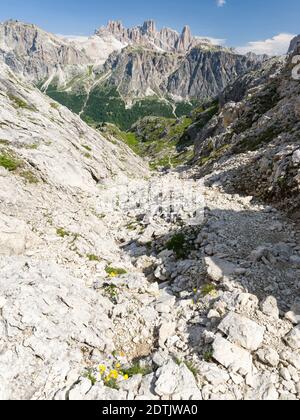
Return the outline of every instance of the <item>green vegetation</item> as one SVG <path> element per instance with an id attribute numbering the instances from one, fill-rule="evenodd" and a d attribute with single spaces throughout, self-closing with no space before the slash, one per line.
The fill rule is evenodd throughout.
<path id="1" fill-rule="evenodd" d="M 122 371 L 123 375 L 128 375 L 129 379 L 130 378 L 136 375 L 140 375 L 145 376 L 152 373 L 153 371 L 153 369 L 149 366 L 142 366 L 140 362 L 135 362 L 130 368 L 124 369 L 123 367 Z"/>
<path id="2" fill-rule="evenodd" d="M 166 248 L 169 250 L 173 250 L 176 255 L 177 259 L 183 259 L 187 257 L 190 250 L 190 248 L 186 242 L 185 234 L 181 233 L 177 233 L 179 234 L 175 234 L 166 244 Z"/>
<path id="3" fill-rule="evenodd" d="M 88 254 L 87 257 L 90 262 L 100 262 L 101 260 L 101 258 L 93 254 Z"/>
<path id="4" fill-rule="evenodd" d="M 8 96 L 11 102 L 13 102 L 13 106 L 16 108 L 21 108 L 30 110 L 34 110 L 35 108 L 31 106 L 30 106 L 22 99 L 21 98 L 11 94 L 8 95 Z"/>
<path id="5" fill-rule="evenodd" d="M 87 150 L 87 151 L 91 152 L 92 150 L 93 149 L 89 146 L 87 145 L 83 145 L 81 146 Z"/>
<path id="6" fill-rule="evenodd" d="M 208 163 L 212 163 L 219 159 L 227 152 L 230 147 L 230 145 L 228 144 L 226 144 L 215 150 L 212 150 L 210 154 L 207 156 L 202 157 L 199 162 L 200 166 L 202 166 Z"/>
<path id="7" fill-rule="evenodd" d="M 62 238 L 63 238 L 71 236 L 71 233 L 67 231 L 63 228 L 58 228 L 56 231 L 57 235 Z"/>
<path id="8" fill-rule="evenodd" d="M 20 173 L 20 176 L 25 179 L 24 180 L 30 184 L 35 184 L 39 183 L 39 180 L 31 171 L 27 170 L 29 171 L 24 171 Z"/>
<path id="9" fill-rule="evenodd" d="M 22 163 L 13 156 L 7 152 L 3 154 L 0 154 L 0 166 L 3 167 L 9 171 L 14 171 L 20 167 Z"/>
<path id="10" fill-rule="evenodd" d="M 86 94 L 62 91 L 57 90 L 56 86 L 54 85 L 50 85 L 45 93 L 54 100 L 70 109 L 72 111 L 78 114 L 80 114 L 79 113 L 83 107 L 86 99 Z"/>
<path id="11" fill-rule="evenodd" d="M 97 381 L 94 375 L 92 370 L 90 369 L 88 369 L 84 374 L 83 376 L 89 380 L 90 380 L 90 381 L 93 387 L 97 382 Z"/>
<path id="12" fill-rule="evenodd" d="M 104 291 L 106 295 L 112 302 L 112 303 L 117 304 L 117 300 L 119 292 L 117 286 L 116 286 L 112 284 L 111 285 L 107 285 L 104 287 Z"/>
<path id="13" fill-rule="evenodd" d="M 100 86 L 92 91 L 87 102 L 82 118 L 89 124 L 95 125 L 96 123 L 107 122 L 115 124 L 122 130 L 127 130 L 139 119 L 149 115 L 155 115 L 159 116 L 172 117 L 172 106 L 169 104 L 156 98 L 149 98 L 138 101 L 130 108 L 126 108 L 126 105 L 115 87 Z"/>
<path id="14" fill-rule="evenodd" d="M 112 267 L 113 266 L 107 266 L 105 270 L 108 275 L 113 278 L 114 277 L 120 276 L 128 273 L 127 272 L 125 269 Z"/>
<path id="15" fill-rule="evenodd" d="M 29 150 L 37 150 L 39 146 L 38 144 L 29 144 L 31 145 L 26 145 L 25 148 Z"/>
<path id="16" fill-rule="evenodd" d="M 207 295 L 214 297 L 217 295 L 217 291 L 216 286 L 210 283 L 205 285 L 201 288 L 201 292 L 202 296 L 209 296 Z"/>
<path id="17" fill-rule="evenodd" d="M 194 109 L 191 114 L 192 120 L 196 123 L 198 128 L 200 129 L 202 128 L 218 113 L 219 109 L 219 102 L 216 100 L 209 102 L 200 106 L 200 107 Z"/>
<path id="18" fill-rule="evenodd" d="M 196 101 L 193 101 L 189 102 L 180 102 L 177 104 L 175 114 L 179 117 L 190 115 L 191 113 L 195 108 L 198 104 Z"/>
<path id="19" fill-rule="evenodd" d="M 213 358 L 213 350 L 214 349 L 210 348 L 204 352 L 203 357 L 205 361 L 205 362 L 209 363 L 212 362 Z"/>
<path id="20" fill-rule="evenodd" d="M 59 104 L 54 102 L 53 102 L 50 104 L 51 108 L 52 108 L 56 110 L 59 109 Z"/>
<path id="21" fill-rule="evenodd" d="M 184 363 L 189 370 L 191 371 L 195 378 L 197 378 L 198 374 L 198 369 L 196 368 L 192 362 L 187 361 L 185 362 Z"/>
<path id="22" fill-rule="evenodd" d="M 274 139 L 280 134 L 281 130 L 282 129 L 275 127 L 277 126 L 271 126 L 261 133 L 246 137 L 243 141 L 236 145 L 234 149 L 233 148 L 233 152 L 237 154 L 242 153 L 249 151 L 255 151 L 262 147 L 266 144 L 270 142 Z"/>
<path id="23" fill-rule="evenodd" d="M 0 145 L 8 145 L 9 143 L 9 141 L 8 140 L 0 139 Z"/>

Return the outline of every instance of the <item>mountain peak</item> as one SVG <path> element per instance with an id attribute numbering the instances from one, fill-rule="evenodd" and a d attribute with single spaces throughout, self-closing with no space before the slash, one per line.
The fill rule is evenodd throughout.
<path id="1" fill-rule="evenodd" d="M 156 33 L 156 24 L 154 20 L 147 20 L 143 23 L 142 28 L 142 29 L 145 34 L 149 34 L 151 35 Z"/>
<path id="2" fill-rule="evenodd" d="M 168 52 L 178 52 L 183 53 L 187 52 L 198 43 L 197 38 L 193 36 L 189 26 L 185 25 L 180 35 L 176 30 L 168 28 L 163 28 L 159 30 L 157 29 L 156 22 L 152 19 L 148 19 L 141 25 L 130 28 L 124 27 L 121 21 L 109 21 L 107 26 L 100 28 L 95 34 L 101 37 L 109 33 L 115 37 L 119 41 L 124 44 L 130 45 L 134 45 L 136 44 L 144 46 L 147 48 Z"/>

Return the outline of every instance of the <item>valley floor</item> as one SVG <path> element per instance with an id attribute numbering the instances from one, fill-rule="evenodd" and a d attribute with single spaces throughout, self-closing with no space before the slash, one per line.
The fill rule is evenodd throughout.
<path id="1" fill-rule="evenodd" d="M 225 193 L 220 184 L 210 182 L 209 177 L 195 182 L 193 196 L 189 195 L 194 172 L 177 172 L 153 175 L 150 179 L 133 182 L 130 188 L 123 184 L 109 184 L 99 187 L 98 194 L 78 193 L 67 189 L 63 191 L 46 184 L 23 186 L 17 178 L 2 170 L 0 174 L 1 247 L 6 246 L 9 256 L 0 258 L 1 281 L 0 300 L 1 319 L 0 358 L 0 394 L 2 399 L 141 399 L 203 399 L 207 400 L 224 399 L 300 399 L 300 339 L 299 320 L 300 237 L 295 225 L 276 209 L 264 205 L 249 197 Z M 158 185 L 164 186 L 165 179 L 168 185 L 182 186 L 187 198 L 192 197 L 203 206 L 202 219 L 194 226 L 179 220 L 168 220 L 168 214 L 151 216 L 148 205 L 136 207 L 134 197 Z M 189 202 L 187 213 L 191 216 L 194 210 Z M 160 197 L 159 187 L 153 197 Z"/>

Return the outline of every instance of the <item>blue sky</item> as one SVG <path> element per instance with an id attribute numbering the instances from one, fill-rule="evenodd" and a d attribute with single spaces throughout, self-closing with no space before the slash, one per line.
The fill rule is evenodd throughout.
<path id="1" fill-rule="evenodd" d="M 251 44 L 251 49 L 284 49 L 288 39 L 287 34 L 291 35 L 300 33 L 299 17 L 300 13 L 300 0 L 153 0 L 145 2 L 140 0 L 23 0 L 1 0 L 0 21 L 12 18 L 36 24 L 49 31 L 55 33 L 70 35 L 88 35 L 93 33 L 96 28 L 104 24 L 110 19 L 120 19 L 128 26 L 136 25 L 149 18 L 155 19 L 159 26 L 168 26 L 180 30 L 184 24 L 189 24 L 194 34 L 226 40 L 226 45 L 250 49 L 248 42 L 259 41 L 259 44 Z"/>

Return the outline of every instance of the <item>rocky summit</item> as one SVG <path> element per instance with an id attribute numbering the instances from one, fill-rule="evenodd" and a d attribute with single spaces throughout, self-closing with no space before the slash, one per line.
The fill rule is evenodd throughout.
<path id="1" fill-rule="evenodd" d="M 300 199 L 300 127 L 299 80 L 293 76 L 300 51 L 296 37 L 286 56 L 270 58 L 239 54 L 227 48 L 215 46 L 192 35 L 187 25 L 180 34 L 170 29 L 158 29 L 152 20 L 129 30 L 120 22 L 112 21 L 88 39 L 72 40 L 48 34 L 35 26 L 9 20 L 0 26 L 0 400 L 144 400 L 148 401 L 207 400 L 300 400 Z M 160 116 L 155 104 L 136 102 L 153 96 L 172 111 Z M 185 107 L 183 100 L 197 100 L 192 107 Z M 179 112 L 175 97 L 181 97 Z"/>

